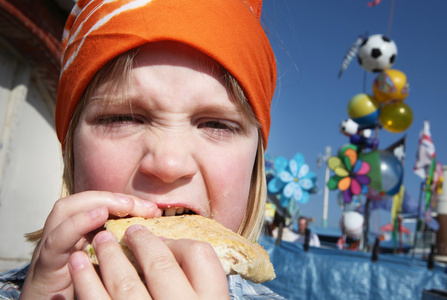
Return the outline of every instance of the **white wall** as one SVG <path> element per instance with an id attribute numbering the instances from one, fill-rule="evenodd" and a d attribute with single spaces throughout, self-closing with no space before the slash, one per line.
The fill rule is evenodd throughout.
<path id="1" fill-rule="evenodd" d="M 30 259 L 34 247 L 25 241 L 24 234 L 42 228 L 45 220 L 59 194 L 62 170 L 62 162 L 60 146 L 55 133 L 53 121 L 54 100 L 49 98 L 44 89 L 40 88 L 38 76 L 33 76 L 33 69 L 26 64 L 4 44 L 0 43 L 0 271 L 21 265 Z"/>

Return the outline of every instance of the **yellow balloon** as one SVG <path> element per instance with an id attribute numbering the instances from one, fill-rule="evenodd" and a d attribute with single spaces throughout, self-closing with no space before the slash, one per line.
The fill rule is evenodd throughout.
<path id="1" fill-rule="evenodd" d="M 398 133 L 404 131 L 409 128 L 412 123 L 413 119 L 413 113 L 410 107 L 406 103 L 402 102 L 397 102 L 393 101 L 385 104 L 382 106 L 380 115 L 379 119 L 383 127 L 387 130 L 394 133 Z"/>
<path id="2" fill-rule="evenodd" d="M 380 73 L 376 78 L 373 83 L 372 89 L 375 97 L 378 102 L 384 103 L 393 100 L 402 101 L 408 96 L 409 92 L 409 84 L 407 81 L 406 75 L 402 72 L 398 70 L 392 69 L 387 69 Z"/>

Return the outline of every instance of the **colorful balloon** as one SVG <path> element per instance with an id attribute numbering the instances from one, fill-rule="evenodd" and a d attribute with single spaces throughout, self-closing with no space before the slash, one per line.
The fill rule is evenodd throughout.
<path id="1" fill-rule="evenodd" d="M 387 130 L 394 133 L 399 133 L 404 131 L 409 128 L 412 123 L 413 119 L 413 113 L 410 107 L 406 103 L 402 102 L 393 102 L 385 103 L 381 109 L 379 119 L 383 127 Z"/>
<path id="2" fill-rule="evenodd" d="M 375 97 L 378 102 L 384 103 L 393 100 L 402 101 L 408 96 L 409 92 L 409 84 L 406 75 L 402 72 L 398 70 L 392 69 L 385 70 L 377 76 L 373 83 L 372 89 Z"/>
<path id="3" fill-rule="evenodd" d="M 388 195 L 394 195 L 398 193 L 403 180 L 403 167 L 401 162 L 395 155 L 388 151 L 379 150 L 380 164 L 381 175 L 382 181 L 382 190 Z"/>
<path id="4" fill-rule="evenodd" d="M 368 196 L 369 197 L 374 200 L 386 199 L 385 195 L 391 196 L 398 193 L 403 180 L 403 167 L 401 161 L 391 152 L 383 150 L 376 150 L 360 155 L 361 159 L 369 163 L 371 168 L 368 174 L 370 180 Z"/>
<path id="5" fill-rule="evenodd" d="M 360 125 L 364 126 L 373 125 L 377 123 L 378 118 L 380 114 L 380 103 L 374 98 L 376 97 L 366 94 L 363 93 L 355 95 L 348 104 L 347 110 L 349 116 L 352 120 Z"/>

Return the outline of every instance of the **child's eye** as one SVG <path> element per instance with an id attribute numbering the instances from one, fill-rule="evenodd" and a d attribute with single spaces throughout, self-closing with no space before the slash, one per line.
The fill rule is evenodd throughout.
<path id="1" fill-rule="evenodd" d="M 100 125 L 114 125 L 136 123 L 144 123 L 134 115 L 111 115 L 109 116 L 101 116 L 97 118 L 96 122 Z"/>
<path id="2" fill-rule="evenodd" d="M 236 124 L 232 122 L 228 121 L 208 121 L 201 123 L 198 127 L 203 129 L 207 129 L 211 134 L 217 134 L 221 136 L 227 134 L 233 134 L 238 133 L 241 129 L 239 128 L 241 127 Z"/>
<path id="3" fill-rule="evenodd" d="M 237 131 L 237 129 L 235 125 L 226 122 L 218 121 L 208 121 L 199 125 L 199 128 L 208 128 L 219 129 L 224 130 Z"/>

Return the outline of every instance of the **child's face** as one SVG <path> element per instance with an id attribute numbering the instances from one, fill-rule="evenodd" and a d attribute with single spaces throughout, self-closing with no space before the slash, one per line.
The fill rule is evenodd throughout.
<path id="1" fill-rule="evenodd" d="M 257 128 L 249 123 L 239 108 L 229 97 L 216 64 L 206 56 L 193 49 L 184 47 L 173 47 L 166 43 L 157 43 L 143 46 L 137 53 L 135 66 L 132 71 L 132 81 L 125 100 L 116 95 L 116 99 L 103 99 L 104 88 L 99 87 L 96 93 L 84 110 L 74 136 L 74 170 L 75 192 L 90 190 L 103 190 L 134 195 L 156 203 L 170 215 L 176 207 L 180 213 L 183 208 L 187 208 L 199 214 L 213 219 L 236 232 L 245 213 L 258 140 Z"/>

